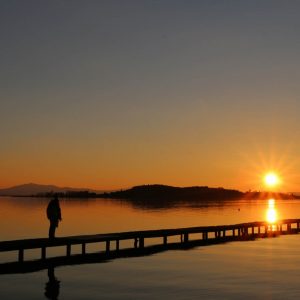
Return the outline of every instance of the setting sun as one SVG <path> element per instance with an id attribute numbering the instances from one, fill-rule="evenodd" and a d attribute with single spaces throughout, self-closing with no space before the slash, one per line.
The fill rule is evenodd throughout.
<path id="1" fill-rule="evenodd" d="M 264 181 L 267 186 L 271 187 L 276 186 L 279 182 L 279 178 L 276 173 L 271 172 L 267 174 L 266 174 L 264 178 Z"/>

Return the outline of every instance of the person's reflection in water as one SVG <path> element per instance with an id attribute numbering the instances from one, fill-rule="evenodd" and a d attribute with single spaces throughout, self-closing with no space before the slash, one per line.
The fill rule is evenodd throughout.
<path id="1" fill-rule="evenodd" d="M 46 298 L 53 300 L 57 300 L 59 295 L 60 285 L 60 283 L 55 276 L 54 271 L 54 267 L 49 267 L 48 270 L 48 277 L 49 281 L 46 283 L 45 290 L 45 294 Z"/>

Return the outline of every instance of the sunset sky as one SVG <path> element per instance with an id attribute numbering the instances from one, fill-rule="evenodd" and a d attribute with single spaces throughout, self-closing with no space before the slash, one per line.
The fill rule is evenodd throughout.
<path id="1" fill-rule="evenodd" d="M 101 189 L 127 188 L 134 185 L 157 183 L 181 186 L 204 185 L 245 190 L 263 189 L 263 175 L 270 170 L 280 175 L 282 191 L 300 191 L 300 58 L 300 1 L 220 1 L 177 1 L 173 0 L 153 1 L 113 1 L 25 1 L 1 0 L 0 5 L 0 86 L 0 188 L 29 182 Z"/>

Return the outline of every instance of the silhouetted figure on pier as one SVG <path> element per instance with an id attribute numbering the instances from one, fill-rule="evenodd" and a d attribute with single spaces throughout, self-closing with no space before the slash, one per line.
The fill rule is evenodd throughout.
<path id="1" fill-rule="evenodd" d="M 58 198 L 56 194 L 54 198 L 54 199 L 49 202 L 47 209 L 47 216 L 50 222 L 49 233 L 49 238 L 51 239 L 55 238 L 55 231 L 57 226 L 58 228 L 58 222 L 62 220 L 61 215 L 61 211 Z"/>
<path id="2" fill-rule="evenodd" d="M 59 295 L 60 285 L 60 283 L 55 276 L 54 271 L 54 267 L 49 267 L 48 270 L 48 277 L 49 281 L 46 283 L 45 290 L 45 296 L 49 299 L 53 300 L 57 300 Z"/>

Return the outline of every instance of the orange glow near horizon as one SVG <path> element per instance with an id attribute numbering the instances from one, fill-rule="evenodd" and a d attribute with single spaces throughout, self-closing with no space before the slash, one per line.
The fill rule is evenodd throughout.
<path id="1" fill-rule="evenodd" d="M 18 161 L 13 156 L 4 158 L 1 166 L 0 177 L 0 188 L 7 188 L 32 182 L 38 184 L 87 189 L 106 190 L 126 189 L 136 185 L 151 184 L 161 184 L 175 186 L 198 186 L 221 187 L 245 191 L 250 190 L 255 191 L 274 190 L 282 192 L 299 192 L 300 177 L 297 167 L 300 163 L 296 157 L 296 161 L 291 159 L 292 153 L 277 148 L 270 153 L 265 149 L 259 149 L 252 148 L 245 151 L 241 150 L 241 154 L 229 165 L 230 153 L 226 153 L 222 157 L 213 152 L 205 154 L 194 151 L 191 156 L 187 156 L 184 160 L 178 159 L 176 152 L 185 153 L 181 145 L 173 145 L 174 153 L 163 153 L 164 155 L 155 152 L 153 156 L 149 154 L 150 148 L 146 148 L 142 153 L 135 153 L 136 157 L 132 160 L 132 153 L 126 152 L 119 154 L 116 147 L 109 148 L 111 154 L 105 153 L 99 156 L 92 152 L 84 159 L 78 155 L 78 149 L 62 149 L 62 154 L 53 161 L 52 155 L 43 155 L 39 153 L 33 156 L 28 155 L 25 159 L 22 155 Z M 276 175 L 264 178 L 271 171 Z M 128 147 L 125 142 L 123 148 Z M 81 149 L 83 154 L 86 149 Z M 19 171 L 26 170 L 26 172 Z"/>

